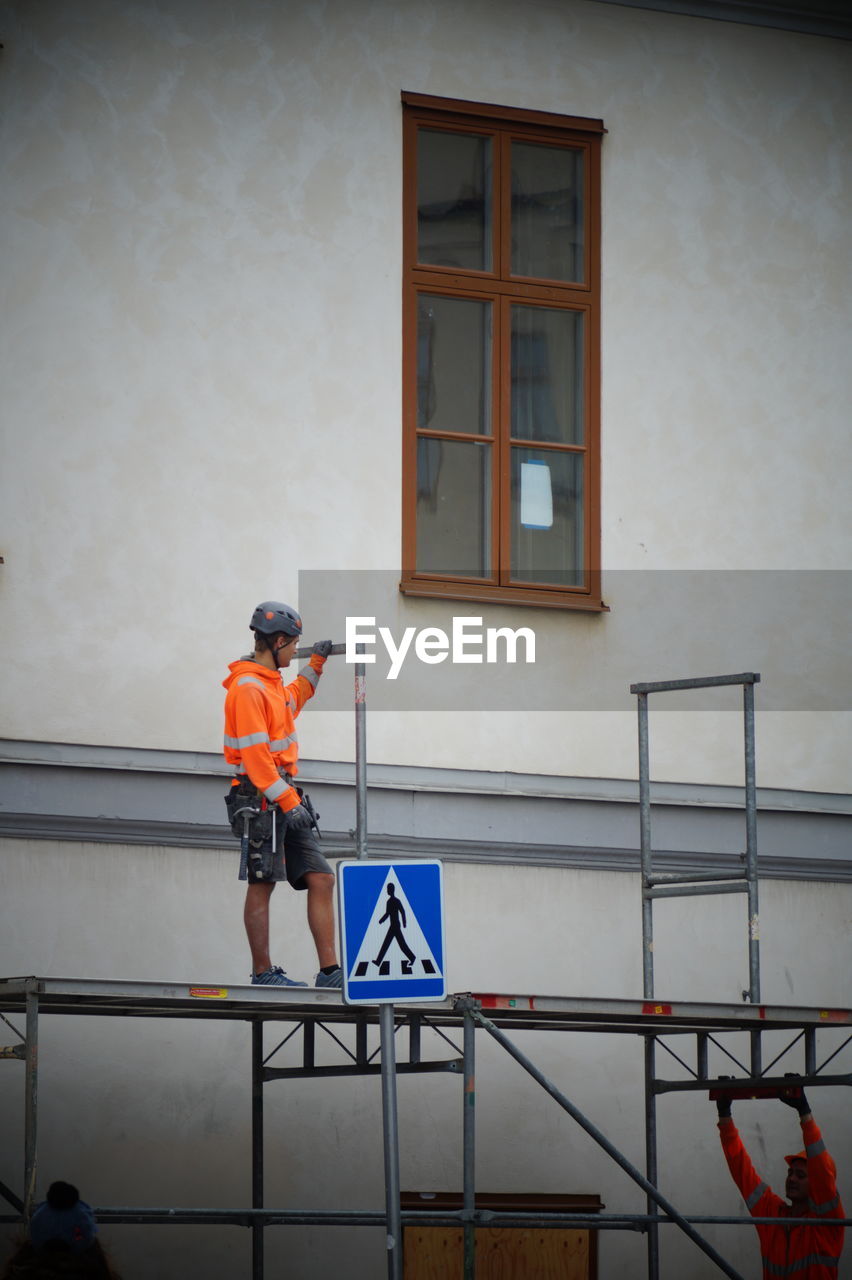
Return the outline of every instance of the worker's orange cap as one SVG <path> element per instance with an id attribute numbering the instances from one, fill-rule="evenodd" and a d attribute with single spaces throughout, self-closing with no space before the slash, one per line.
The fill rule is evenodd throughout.
<path id="1" fill-rule="evenodd" d="M 784 1158 L 787 1164 L 791 1165 L 793 1161 L 800 1160 L 807 1161 L 807 1154 L 805 1149 L 797 1153 L 785 1156 Z M 836 1167 L 831 1156 L 828 1154 L 828 1161 L 832 1176 L 836 1176 Z"/>

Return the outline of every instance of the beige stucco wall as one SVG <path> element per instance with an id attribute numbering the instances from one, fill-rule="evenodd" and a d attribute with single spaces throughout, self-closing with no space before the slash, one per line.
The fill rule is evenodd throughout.
<path id="1" fill-rule="evenodd" d="M 300 570 L 398 568 L 400 511 L 400 89 L 604 118 L 603 368 L 603 541 L 605 569 L 843 569 L 850 563 L 847 496 L 849 369 L 849 47 L 845 42 L 572 0 L 405 4 L 381 0 L 279 3 L 12 3 L 3 6 L 2 118 L 3 486 L 0 652 L 9 687 L 1 730 L 6 737 L 215 751 L 220 735 L 219 683 L 226 662 L 245 648 L 247 617 L 258 598 L 295 598 Z M 368 744 L 374 760 L 600 776 L 635 774 L 633 714 L 593 710 L 585 714 L 374 715 Z M 652 669 L 631 660 L 636 592 L 610 578 L 608 617 L 483 609 L 486 625 L 537 625 L 555 655 L 539 665 L 541 688 L 579 680 L 604 651 L 619 682 L 759 668 L 769 690 L 777 676 L 766 636 L 729 658 L 723 636 L 706 636 L 696 652 L 690 611 L 665 607 L 663 634 L 679 638 Z M 847 791 L 849 712 L 797 704 L 761 717 L 759 782 L 776 787 Z M 735 783 L 741 768 L 727 746 L 735 718 L 707 713 L 706 732 L 668 718 L 657 746 L 662 777 Z M 350 718 L 315 716 L 304 749 L 321 759 L 352 756 Z M 428 601 L 402 602 L 399 616 L 419 627 L 432 621 Z M 818 611 L 808 625 L 843 634 L 838 618 Z M 845 669 L 820 656 L 823 691 Z M 813 668 L 811 641 L 802 641 L 800 669 Z M 791 608 L 789 631 L 806 624 Z"/>

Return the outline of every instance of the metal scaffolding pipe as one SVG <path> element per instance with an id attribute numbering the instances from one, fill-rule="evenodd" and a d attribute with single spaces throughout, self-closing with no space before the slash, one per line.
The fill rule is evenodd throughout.
<path id="1" fill-rule="evenodd" d="M 403 1249 L 400 1198 L 399 1145 L 395 1059 L 394 1020 L 394 1008 L 392 1003 L 382 1003 L 380 1012 L 383 1123 L 388 1265 L 387 1270 L 388 1280 L 402 1280 Z"/>
<path id="2" fill-rule="evenodd" d="M 475 1203 L 475 1023 L 469 1010 L 465 1010 L 463 1034 L 464 1068 L 463 1153 L 464 1280 L 475 1280 L 475 1230 L 474 1225 Z"/>
<path id="3" fill-rule="evenodd" d="M 656 1096 L 654 1091 L 656 1038 L 651 1034 L 645 1037 L 644 1077 L 645 1087 L 645 1131 L 646 1153 L 646 1175 L 649 1182 L 656 1186 L 658 1179 L 656 1110 Z M 656 1223 L 649 1223 L 647 1235 L 647 1266 L 648 1280 L 659 1280 L 659 1244 L 658 1227 Z M 653 1204 L 651 1197 L 646 1196 L 647 1213 L 651 1216 Z"/>
<path id="4" fill-rule="evenodd" d="M 643 694 L 654 692 L 676 691 L 717 687 L 739 684 L 751 686 L 760 681 L 760 675 L 756 673 L 740 673 L 738 674 L 690 678 L 656 682 L 642 682 L 630 684 L 630 693 Z"/>
<path id="5" fill-rule="evenodd" d="M 25 1029 L 26 1045 L 25 1070 L 25 1157 L 24 1180 L 24 1216 L 28 1222 L 36 1202 L 38 1103 L 38 1019 L 39 1009 L 37 992 L 28 991 L 26 997 Z"/>
<path id="6" fill-rule="evenodd" d="M 645 999 L 653 998 L 654 977 L 653 972 L 653 922 L 652 903 L 648 895 L 648 888 L 652 871 L 651 858 L 650 777 L 649 752 L 649 713 L 647 693 L 641 692 L 638 697 L 639 769 L 640 835 L 642 888 L 643 994 Z"/>
<path id="7" fill-rule="evenodd" d="M 249 1227 L 259 1219 L 267 1226 L 352 1226 L 383 1227 L 387 1217 L 383 1210 L 306 1210 L 226 1208 L 165 1208 L 96 1207 L 92 1210 L 100 1225 L 146 1225 L 205 1226 L 216 1225 Z M 521 1213 L 478 1210 L 474 1215 L 474 1225 L 486 1227 L 504 1227 L 577 1228 L 644 1231 L 649 1225 L 665 1226 L 678 1224 L 667 1216 L 642 1214 Z M 402 1210 L 400 1217 L 404 1226 L 457 1226 L 464 1223 L 464 1210 L 418 1210 Z M 684 1215 L 686 1221 L 695 1224 L 726 1225 L 777 1225 L 779 1219 L 710 1215 Z M 813 1218 L 784 1218 L 785 1226 L 813 1225 Z M 0 1225 L 21 1224 L 21 1215 L 0 1214 Z M 852 1227 L 852 1219 L 831 1219 L 832 1226 Z"/>
<path id="8" fill-rule="evenodd" d="M 752 1004 L 760 1003 L 759 923 L 756 812 L 755 716 L 753 684 L 747 683 L 743 687 L 744 719 L 745 790 L 746 826 L 746 874 L 748 889 L 748 911 L 749 997 Z"/>
<path id="9" fill-rule="evenodd" d="M 264 1139 L 263 1090 L 264 1079 L 263 1066 L 263 1019 L 253 1019 L 251 1026 L 252 1067 L 251 1108 L 252 1146 L 252 1208 L 258 1210 L 263 1209 L 264 1193 L 264 1160 L 263 1143 Z M 251 1221 L 252 1239 L 252 1280 L 264 1280 L 264 1218 L 258 1216 Z"/>
<path id="10" fill-rule="evenodd" d="M 358 661 L 355 665 L 354 684 L 355 719 L 355 770 L 356 792 L 356 852 L 359 859 L 368 858 L 367 841 L 367 783 L 366 760 L 366 664 Z M 358 653 L 364 652 L 364 645 L 358 644 Z"/>

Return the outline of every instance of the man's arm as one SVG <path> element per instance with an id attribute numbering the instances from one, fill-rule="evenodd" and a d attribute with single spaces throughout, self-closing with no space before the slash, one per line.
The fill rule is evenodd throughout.
<path id="1" fill-rule="evenodd" d="M 328 655 L 331 650 L 333 641 L 319 641 L 314 645 L 311 657 L 307 666 L 301 669 L 295 680 L 285 686 L 285 691 L 294 716 L 298 715 L 307 701 L 314 695 Z"/>
<path id="2" fill-rule="evenodd" d="M 749 1213 L 755 1217 L 777 1216 L 784 1202 L 757 1174 L 732 1118 L 730 1099 L 720 1098 L 717 1102 L 719 1135 L 730 1173 L 744 1200 Z"/>
<path id="3" fill-rule="evenodd" d="M 795 1096 L 782 1095 L 780 1100 L 798 1112 L 803 1135 L 807 1161 L 810 1207 L 819 1217 L 845 1217 L 844 1211 L 839 1196 L 836 1181 L 836 1169 L 833 1159 L 827 1151 L 819 1128 L 813 1116 L 805 1091 L 801 1088 Z"/>

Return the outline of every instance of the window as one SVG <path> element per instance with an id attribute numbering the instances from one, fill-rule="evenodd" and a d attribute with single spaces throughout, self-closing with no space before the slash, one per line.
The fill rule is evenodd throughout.
<path id="1" fill-rule="evenodd" d="M 602 122 L 404 93 L 404 405 L 403 590 L 406 594 L 601 610 L 599 547 L 599 297 L 600 147 Z"/>

